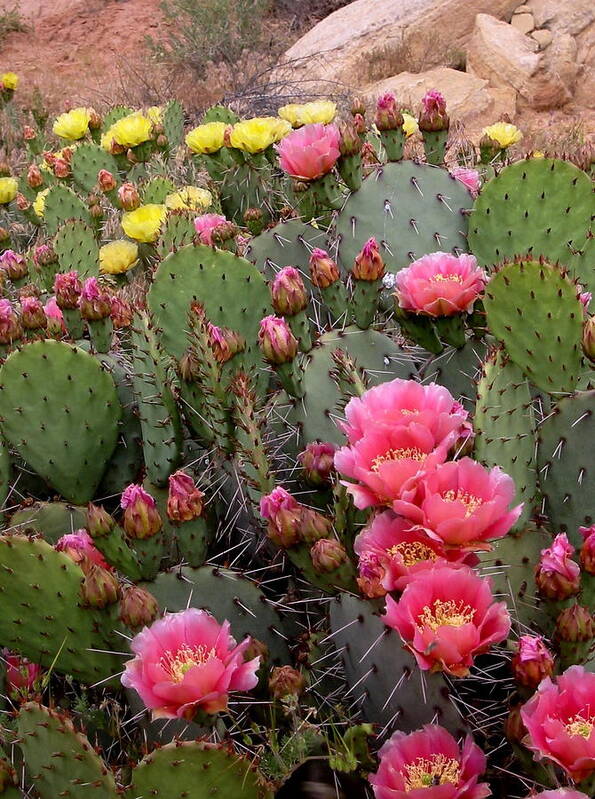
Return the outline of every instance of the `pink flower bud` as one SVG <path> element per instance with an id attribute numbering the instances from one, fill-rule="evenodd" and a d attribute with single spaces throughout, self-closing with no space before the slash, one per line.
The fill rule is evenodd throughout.
<path id="1" fill-rule="evenodd" d="M 167 515 L 170 520 L 180 522 L 184 522 L 198 517 L 202 514 L 204 493 L 195 486 L 194 481 L 191 476 L 180 469 L 169 477 L 169 489 L 167 505 Z"/>
<path id="2" fill-rule="evenodd" d="M 309 265 L 311 280 L 316 287 L 324 289 L 328 287 L 340 279 L 340 275 L 339 270 L 336 264 L 326 251 L 315 247 L 310 254 Z"/>
<path id="3" fill-rule="evenodd" d="M 541 558 L 536 570 L 536 582 L 539 592 L 543 596 L 553 600 L 562 600 L 577 594 L 580 588 L 580 566 L 571 559 L 575 550 L 568 540 L 566 534 L 559 534 L 554 540 L 551 547 L 541 551 Z"/>
<path id="4" fill-rule="evenodd" d="M 112 293 L 108 290 L 94 277 L 90 277 L 83 283 L 79 304 L 81 314 L 82 318 L 88 321 L 96 321 L 107 318 L 111 315 L 112 305 Z"/>
<path id="5" fill-rule="evenodd" d="M 348 555 L 343 545 L 335 539 L 324 538 L 317 541 L 312 547 L 310 551 L 311 560 L 315 571 L 319 573 L 329 573 L 334 571 L 348 560 Z"/>
<path id="6" fill-rule="evenodd" d="M 98 185 L 101 191 L 105 193 L 106 192 L 112 191 L 116 188 L 117 184 L 116 180 L 111 172 L 105 169 L 101 169 L 98 173 Z"/>
<path id="7" fill-rule="evenodd" d="M 12 250 L 8 249 L 3 252 L 0 256 L 0 269 L 8 279 L 13 281 L 20 280 L 28 275 L 28 270 L 27 261 L 23 255 Z"/>
<path id="8" fill-rule="evenodd" d="M 237 353 L 245 350 L 246 343 L 244 338 L 238 333 L 228 328 L 219 327 L 208 323 L 208 329 L 209 343 L 217 362 L 222 364 L 227 362 L 233 358 Z"/>
<path id="9" fill-rule="evenodd" d="M 48 300 L 44 306 L 44 310 L 46 315 L 48 327 L 48 333 L 55 336 L 59 335 L 62 333 L 66 332 L 66 328 L 62 311 L 57 304 L 56 299 L 53 295 Z"/>
<path id="10" fill-rule="evenodd" d="M 26 141 L 30 141 L 34 140 L 37 136 L 36 132 L 31 126 L 25 125 L 23 128 L 23 139 Z"/>
<path id="11" fill-rule="evenodd" d="M 337 448 L 334 444 L 327 442 L 314 442 L 307 445 L 304 451 L 298 455 L 298 460 L 301 464 L 304 476 L 307 482 L 314 486 L 322 486 L 329 485 L 332 481 L 332 475 L 334 472 L 334 455 Z"/>
<path id="12" fill-rule="evenodd" d="M 308 304 L 308 295 L 299 271 L 290 265 L 281 269 L 277 274 L 272 282 L 271 289 L 272 304 L 276 313 L 287 316 L 293 316 L 306 308 Z"/>
<path id="13" fill-rule="evenodd" d="M 281 699 L 292 696 L 296 697 L 300 696 L 304 688 L 304 678 L 301 672 L 286 664 L 285 666 L 275 667 L 271 670 L 268 685 L 271 696 L 276 699 Z"/>
<path id="14" fill-rule="evenodd" d="M 331 534 L 332 526 L 331 520 L 314 510 L 305 506 L 301 506 L 301 515 L 298 526 L 298 531 L 301 541 L 311 545 L 321 539 L 326 538 Z"/>
<path id="15" fill-rule="evenodd" d="M 32 188 L 37 188 L 41 187 L 44 183 L 44 179 L 41 171 L 36 164 L 31 164 L 28 169 L 27 176 L 27 181 L 28 185 Z"/>
<path id="16" fill-rule="evenodd" d="M 364 121 L 362 115 L 357 115 L 353 120 L 340 122 L 338 126 L 340 135 L 340 141 L 339 148 L 342 156 L 352 156 L 361 152 L 362 146 L 362 140 L 358 126 Z"/>
<path id="17" fill-rule="evenodd" d="M 376 128 L 380 131 L 397 130 L 401 129 L 404 121 L 402 114 L 398 108 L 395 95 L 391 92 L 388 92 L 378 98 L 375 117 Z"/>
<path id="18" fill-rule="evenodd" d="M 34 248 L 33 253 L 33 260 L 36 266 L 39 267 L 50 265 L 57 262 L 57 256 L 51 244 L 42 244 Z"/>
<path id="19" fill-rule="evenodd" d="M 22 337 L 23 332 L 21 323 L 19 318 L 8 299 L 0 299 L 0 344 L 6 345 L 18 340 Z"/>
<path id="20" fill-rule="evenodd" d="M 355 280 L 372 281 L 380 280 L 384 276 L 385 272 L 384 263 L 379 251 L 375 237 L 371 237 L 366 243 L 356 258 L 352 271 L 352 274 Z"/>
<path id="21" fill-rule="evenodd" d="M 446 102 L 444 96 L 436 90 L 429 90 L 422 99 L 422 111 L 419 118 L 419 126 L 422 131 L 434 131 L 447 130 L 449 127 L 449 117 L 446 111 Z"/>
<path id="22" fill-rule="evenodd" d="M 480 173 L 477 170 L 465 168 L 465 167 L 458 166 L 451 169 L 450 173 L 453 177 L 464 185 L 469 191 L 474 198 L 478 196 L 481 183 Z"/>
<path id="23" fill-rule="evenodd" d="M 226 220 L 218 224 L 211 230 L 211 238 L 213 245 L 221 245 L 233 239 L 238 234 L 238 229 L 234 222 Z"/>
<path id="24" fill-rule="evenodd" d="M 556 624 L 555 636 L 558 641 L 573 643 L 591 641 L 595 636 L 595 623 L 591 612 L 586 608 L 577 604 L 575 604 L 562 610 L 557 619 Z"/>
<path id="25" fill-rule="evenodd" d="M 160 613 L 157 601 L 153 595 L 148 591 L 136 585 L 129 585 L 122 588 L 122 597 L 120 601 L 120 618 L 124 624 L 134 630 L 135 629 L 148 626 L 157 619 Z"/>
<path id="26" fill-rule="evenodd" d="M 141 485 L 131 484 L 123 492 L 121 498 L 121 506 L 124 510 L 123 523 L 124 530 L 132 539 L 145 539 L 156 535 L 162 529 L 162 521 L 153 497 L 146 492 Z"/>
<path id="27" fill-rule="evenodd" d="M 67 273 L 59 273 L 55 275 L 54 282 L 54 290 L 57 304 L 60 309 L 77 309 L 82 291 L 82 285 L 80 280 L 76 271 L 72 271 Z"/>
<path id="28" fill-rule="evenodd" d="M 85 559 L 106 569 L 110 569 L 101 552 L 96 548 L 90 535 L 85 529 L 79 529 L 76 532 L 62 536 L 55 544 L 55 550 L 63 552 L 71 558 L 76 564 L 83 564 Z"/>
<path id="29" fill-rule="evenodd" d="M 42 672 L 41 666 L 33 663 L 19 655 L 11 653 L 9 650 L 5 649 L 0 652 L 1 659 L 6 667 L 6 674 L 5 678 L 7 694 L 12 699 L 26 699 L 35 689 L 41 676 Z M 0 778 L 0 794 L 1 792 L 2 783 Z"/>
<path id="30" fill-rule="evenodd" d="M 584 541 L 580 554 L 580 561 L 581 565 L 586 572 L 591 575 L 595 575 L 595 526 L 589 527 L 580 527 L 579 531 L 583 537 Z"/>
<path id="31" fill-rule="evenodd" d="M 66 178 L 70 175 L 71 171 L 70 165 L 68 161 L 64 158 L 54 158 L 52 166 L 53 172 L 56 177 L 62 179 Z"/>
<path id="32" fill-rule="evenodd" d="M 82 601 L 83 605 L 101 609 L 111 604 L 115 604 L 120 599 L 120 586 L 116 575 L 110 571 L 92 562 L 87 562 L 87 564 L 81 564 L 85 577 L 81 586 Z"/>
<path id="33" fill-rule="evenodd" d="M 38 297 L 26 296 L 21 298 L 20 304 L 21 306 L 21 319 L 23 327 L 28 330 L 39 330 L 47 328 L 47 320 L 43 306 Z"/>
<path id="34" fill-rule="evenodd" d="M 118 294 L 113 294 L 111 297 L 111 305 L 110 314 L 114 328 L 117 329 L 121 329 L 129 327 L 132 323 L 134 314 L 134 310 L 129 302 Z"/>
<path id="35" fill-rule="evenodd" d="M 18 192 L 15 199 L 16 203 L 18 209 L 23 212 L 28 210 L 31 208 L 31 204 L 29 201 L 22 193 Z"/>
<path id="36" fill-rule="evenodd" d="M 585 355 L 591 362 L 595 362 L 595 316 L 588 316 L 583 326 L 582 344 L 582 348 Z"/>
<path id="37" fill-rule="evenodd" d="M 290 362 L 296 357 L 298 349 L 298 342 L 285 320 L 281 318 L 270 315 L 261 320 L 258 338 L 259 345 L 265 359 L 271 363 L 279 365 Z"/>
<path id="38" fill-rule="evenodd" d="M 214 244 L 212 236 L 213 232 L 218 226 L 226 223 L 227 221 L 225 217 L 219 214 L 210 213 L 212 214 L 203 214 L 196 217 L 194 221 L 195 229 L 198 235 L 199 243 L 209 246 L 213 246 Z"/>
<path id="39" fill-rule="evenodd" d="M 587 291 L 579 293 L 579 299 L 583 306 L 586 311 L 588 311 L 590 303 L 592 299 L 592 293 Z"/>
<path id="40" fill-rule="evenodd" d="M 261 498 L 260 503 L 260 515 L 268 521 L 268 537 L 279 547 L 286 548 L 296 545 L 300 540 L 299 527 L 301 519 L 301 506 L 290 493 L 280 486 L 274 489 L 270 494 Z"/>
<path id="41" fill-rule="evenodd" d="M 383 585 L 383 581 L 386 571 L 382 565 L 377 554 L 370 552 L 364 552 L 359 555 L 359 562 L 358 566 L 359 574 L 357 581 L 359 588 L 364 595 L 369 598 L 379 598 L 387 594 L 387 590 Z"/>
<path id="42" fill-rule="evenodd" d="M 554 659 L 544 642 L 541 636 L 524 635 L 520 638 L 518 652 L 513 656 L 511 664 L 515 680 L 522 685 L 533 689 L 538 686 L 541 680 L 552 675 L 554 667 Z"/>
<path id="43" fill-rule="evenodd" d="M 136 187 L 133 183 L 127 182 L 120 186 L 117 193 L 120 204 L 125 211 L 132 211 L 137 209 L 141 203 L 140 195 Z"/>
<path id="44" fill-rule="evenodd" d="M 115 523 L 111 515 L 104 510 L 104 508 L 93 503 L 89 503 L 87 507 L 86 516 L 86 529 L 92 538 L 98 538 L 106 536 L 113 530 Z"/>

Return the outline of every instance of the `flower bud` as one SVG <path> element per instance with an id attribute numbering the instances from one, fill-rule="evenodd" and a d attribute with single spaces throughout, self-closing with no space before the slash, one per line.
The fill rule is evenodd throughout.
<path id="1" fill-rule="evenodd" d="M 319 540 L 329 536 L 331 534 L 332 524 L 331 520 L 314 510 L 305 506 L 301 506 L 301 515 L 298 526 L 298 532 L 301 540 L 306 543 L 311 545 Z"/>
<path id="2" fill-rule="evenodd" d="M 246 226 L 249 230 L 251 234 L 255 236 L 260 234 L 264 227 L 264 217 L 261 209 L 253 207 L 245 210 L 243 218 Z"/>
<path id="3" fill-rule="evenodd" d="M 59 273 L 55 275 L 54 282 L 54 290 L 57 304 L 60 309 L 77 309 L 82 291 L 82 285 L 80 280 L 76 271 L 72 271 L 67 273 Z"/>
<path id="4" fill-rule="evenodd" d="M 44 307 L 47 320 L 47 329 L 48 335 L 58 337 L 66 331 L 63 314 L 61 310 L 58 306 L 55 297 L 50 297 Z"/>
<path id="5" fill-rule="evenodd" d="M 543 679 L 552 675 L 554 667 L 554 661 L 553 657 L 545 645 L 542 636 L 525 635 L 520 638 L 518 651 L 512 659 L 511 666 L 516 681 L 522 685 L 532 689 L 536 688 Z"/>
<path id="6" fill-rule="evenodd" d="M 87 507 L 86 514 L 86 528 L 92 538 L 98 538 L 106 536 L 113 530 L 115 524 L 114 520 L 108 512 L 102 507 L 90 502 Z"/>
<path id="7" fill-rule="evenodd" d="M 105 193 L 106 192 L 112 191 L 116 188 L 117 184 L 116 180 L 111 172 L 105 169 L 101 169 L 98 173 L 98 185 L 101 191 Z"/>
<path id="8" fill-rule="evenodd" d="M 583 327 L 582 344 L 583 351 L 585 355 L 591 362 L 595 362 L 595 316 L 589 316 L 584 323 Z"/>
<path id="9" fill-rule="evenodd" d="M 79 302 L 79 305 L 82 318 L 88 321 L 96 321 L 104 319 L 111 315 L 112 301 L 112 293 L 104 288 L 94 276 L 84 281 Z"/>
<path id="10" fill-rule="evenodd" d="M 195 485 L 194 481 L 191 476 L 180 469 L 169 477 L 169 490 L 167 504 L 167 515 L 170 520 L 180 522 L 189 521 L 202 515 L 203 503 L 204 494 Z"/>
<path id="11" fill-rule="evenodd" d="M 28 210 L 31 208 L 31 204 L 29 201 L 22 193 L 18 192 L 15 199 L 16 204 L 18 209 L 23 212 Z"/>
<path id="12" fill-rule="evenodd" d="M 521 711 L 522 704 L 516 704 L 511 708 L 507 717 L 504 723 L 504 734 L 508 741 L 512 743 L 520 744 L 527 735 L 527 730 L 522 720 Z"/>
<path id="13" fill-rule="evenodd" d="M 296 357 L 298 349 L 298 342 L 285 320 L 281 318 L 270 315 L 261 320 L 258 336 L 258 343 L 265 359 L 271 363 L 279 365 L 290 362 Z"/>
<path id="14" fill-rule="evenodd" d="M 585 572 L 591 575 L 595 575 L 595 526 L 589 527 L 579 527 L 579 531 L 584 538 L 584 542 L 580 554 L 580 563 Z"/>
<path id="15" fill-rule="evenodd" d="M 296 545 L 300 542 L 299 526 L 301 519 L 301 506 L 290 493 L 280 486 L 274 489 L 270 494 L 261 498 L 260 503 L 260 515 L 268 521 L 267 533 L 269 538 L 279 547 L 286 548 Z"/>
<path id="16" fill-rule="evenodd" d="M 31 126 L 25 125 L 23 128 L 23 139 L 26 141 L 32 141 L 37 137 L 37 133 Z"/>
<path id="17" fill-rule="evenodd" d="M 574 603 L 574 605 L 564 609 L 559 615 L 556 622 L 555 636 L 558 641 L 573 643 L 591 641 L 595 636 L 595 625 L 593 617 L 587 608 Z"/>
<path id="18" fill-rule="evenodd" d="M 120 597 L 120 588 L 118 580 L 115 574 L 100 566 L 89 561 L 87 564 L 80 564 L 85 574 L 81 589 L 82 599 L 84 605 L 101 609 L 118 601 Z"/>
<path id="19" fill-rule="evenodd" d="M 15 788 L 18 784 L 18 779 L 17 774 L 11 763 L 5 757 L 0 757 L 0 795 L 11 788 Z M 9 697 L 10 695 L 10 691 L 8 691 Z"/>
<path id="20" fill-rule="evenodd" d="M 305 480 L 310 484 L 317 487 L 330 485 L 332 481 L 332 475 L 334 471 L 334 455 L 336 450 L 336 446 L 329 442 L 312 442 L 307 445 L 304 451 L 298 455 L 298 460 L 302 466 L 302 470 Z"/>
<path id="21" fill-rule="evenodd" d="M 571 559 L 574 549 L 565 534 L 559 534 L 554 540 L 550 548 L 542 550 L 540 562 L 537 567 L 535 580 L 540 594 L 548 599 L 557 600 L 562 600 L 577 594 L 580 588 L 580 567 Z"/>
<path id="22" fill-rule="evenodd" d="M 133 629 L 148 626 L 157 619 L 160 613 L 159 607 L 156 599 L 150 592 L 136 585 L 127 585 L 122 588 L 122 597 L 120 601 L 120 618 L 124 624 Z"/>
<path id="23" fill-rule="evenodd" d="M 343 545 L 335 539 L 328 538 L 324 538 L 317 541 L 312 547 L 310 551 L 311 558 L 314 569 L 317 573 L 329 573 L 334 571 L 348 560 L 348 555 Z"/>
<path id="24" fill-rule="evenodd" d="M 71 171 L 70 165 L 68 161 L 64 158 L 57 158 L 53 161 L 52 168 L 53 172 L 56 177 L 62 179 L 66 178 L 70 175 Z"/>
<path id="25" fill-rule="evenodd" d="M 0 256 L 0 269 L 8 279 L 13 281 L 20 280 L 28 275 L 28 270 L 27 261 L 23 255 L 7 248 Z"/>
<path id="26" fill-rule="evenodd" d="M 232 222 L 226 220 L 218 224 L 211 231 L 211 238 L 213 245 L 222 244 L 234 238 L 238 232 L 237 226 Z"/>
<path id="27" fill-rule="evenodd" d="M 117 193 L 120 204 L 125 211 L 132 211 L 137 209 L 141 204 L 141 200 L 140 195 L 135 185 L 129 182 L 126 182 L 120 186 Z"/>
<path id="28" fill-rule="evenodd" d="M 350 109 L 350 113 L 354 116 L 358 115 L 365 116 L 366 112 L 366 104 L 364 98 L 360 96 L 357 96 L 352 99 Z"/>
<path id="29" fill-rule="evenodd" d="M 357 114 L 353 117 L 353 122 L 354 128 L 358 135 L 361 139 L 361 146 L 363 149 L 364 143 L 364 139 L 367 129 L 365 119 L 363 115 Z M 361 153 L 361 147 L 360 150 Z"/>
<path id="30" fill-rule="evenodd" d="M 381 279 L 385 273 L 384 263 L 379 251 L 375 237 L 371 237 L 366 243 L 356 258 L 352 271 L 352 274 L 355 280 L 374 281 Z"/>
<path id="31" fill-rule="evenodd" d="M 312 284 L 319 288 L 323 289 L 328 287 L 340 279 L 340 272 L 336 264 L 326 251 L 318 248 L 314 248 L 311 253 L 309 261 L 309 267 Z"/>
<path id="32" fill-rule="evenodd" d="M 281 269 L 277 274 L 272 282 L 271 289 L 272 304 L 276 313 L 287 316 L 293 316 L 306 308 L 309 300 L 306 288 L 298 270 L 290 265 Z"/>
<path id="33" fill-rule="evenodd" d="M 34 264 L 38 267 L 46 266 L 57 262 L 57 256 L 51 244 L 42 244 L 34 248 L 33 253 L 33 258 Z"/>
<path id="34" fill-rule="evenodd" d="M 22 326 L 19 318 L 8 299 L 0 299 L 0 344 L 7 345 L 20 339 L 23 333 Z"/>
<path id="35" fill-rule="evenodd" d="M 375 125 L 379 131 L 383 131 L 398 130 L 402 128 L 403 122 L 403 117 L 397 105 L 396 98 L 392 92 L 388 92 L 378 98 L 377 103 L 375 117 Z"/>
<path id="36" fill-rule="evenodd" d="M 301 672 L 288 665 L 275 667 L 271 671 L 268 683 L 269 691 L 272 697 L 279 700 L 288 697 L 299 697 L 303 691 L 304 687 L 304 678 Z"/>
<path id="37" fill-rule="evenodd" d="M 378 555 L 371 552 L 364 552 L 359 555 L 359 560 L 358 567 L 359 575 L 356 579 L 361 592 L 368 598 L 379 598 L 387 594 L 387 590 L 383 587 L 382 582 L 385 575 L 385 570 L 381 563 Z"/>
<path id="38" fill-rule="evenodd" d="M 103 121 L 101 115 L 93 108 L 91 107 L 88 109 L 89 113 L 89 121 L 88 126 L 90 130 L 98 130 L 102 127 Z"/>
<path id="39" fill-rule="evenodd" d="M 362 146 L 362 140 L 357 127 L 355 119 L 352 121 L 342 122 L 338 125 L 340 136 L 339 148 L 342 156 L 352 156 L 361 152 Z"/>
<path id="40" fill-rule="evenodd" d="M 255 637 L 251 637 L 250 642 L 244 653 L 245 660 L 252 660 L 257 657 L 261 657 L 261 664 L 265 662 L 269 657 L 270 652 L 267 645 Z"/>
<path id="41" fill-rule="evenodd" d="M 446 130 L 449 128 L 449 117 L 446 111 L 446 102 L 443 95 L 436 90 L 429 90 L 422 99 L 422 111 L 418 120 L 420 130 L 428 132 Z"/>
<path id="42" fill-rule="evenodd" d="M 10 241 L 10 231 L 4 227 L 0 227 L 0 243 L 4 243 L 8 241 Z"/>
<path id="43" fill-rule="evenodd" d="M 371 142 L 366 141 L 363 145 L 361 153 L 362 159 L 362 165 L 366 167 L 372 167 L 380 163 L 378 155 L 375 150 Z"/>
<path id="44" fill-rule="evenodd" d="M 187 350 L 180 359 L 178 366 L 180 375 L 185 382 L 196 382 L 200 375 L 200 366 L 196 357 L 191 350 Z"/>
<path id="45" fill-rule="evenodd" d="M 41 171 L 39 167 L 35 164 L 31 164 L 28 169 L 27 176 L 27 181 L 28 185 L 32 188 L 37 188 L 41 187 L 44 183 L 44 179 Z"/>
<path id="46" fill-rule="evenodd" d="M 161 531 L 162 525 L 162 520 L 158 511 L 153 497 L 146 492 L 141 485 L 131 484 L 123 491 L 120 505 L 124 509 L 123 524 L 124 530 L 132 539 L 144 539 L 152 537 Z"/>
<path id="47" fill-rule="evenodd" d="M 54 546 L 57 551 L 64 552 L 74 562 L 80 565 L 83 569 L 90 563 L 94 563 L 110 571 L 111 568 L 104 558 L 102 553 L 96 548 L 91 537 L 86 529 L 81 528 L 73 533 L 67 534 L 61 537 Z"/>
<path id="48" fill-rule="evenodd" d="M 118 294 L 111 295 L 111 307 L 110 314 L 114 329 L 121 329 L 129 327 L 132 323 L 134 314 L 133 308 L 129 302 Z"/>
<path id="49" fill-rule="evenodd" d="M 244 337 L 229 328 L 218 327 L 209 323 L 207 327 L 210 346 L 218 363 L 224 364 L 233 358 L 236 354 L 245 350 L 246 343 Z"/>
<path id="50" fill-rule="evenodd" d="M 41 330 L 47 328 L 47 320 L 43 306 L 38 297 L 26 296 L 21 298 L 20 304 L 21 306 L 21 321 L 24 329 L 31 330 Z"/>

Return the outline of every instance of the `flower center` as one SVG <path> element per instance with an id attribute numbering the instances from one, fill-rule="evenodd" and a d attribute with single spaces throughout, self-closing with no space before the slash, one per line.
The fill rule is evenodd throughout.
<path id="1" fill-rule="evenodd" d="M 194 647 L 184 644 L 175 652 L 169 651 L 165 652 L 160 661 L 161 666 L 169 673 L 172 680 L 177 683 L 182 682 L 186 673 L 195 666 L 204 664 L 215 656 L 215 648 L 209 650 L 203 645 L 198 645 Z"/>
<path id="2" fill-rule="evenodd" d="M 586 739 L 589 738 L 595 726 L 595 716 L 591 716 L 590 718 L 585 718 L 581 715 L 577 714 L 565 725 L 568 733 L 572 736 L 580 736 Z"/>
<path id="3" fill-rule="evenodd" d="M 470 606 L 464 604 L 462 599 L 458 601 L 452 600 L 444 601 L 436 599 L 431 606 L 425 606 L 418 617 L 419 627 L 422 628 L 426 626 L 434 631 L 443 626 L 460 627 L 472 621 L 476 612 L 476 610 Z"/>
<path id="4" fill-rule="evenodd" d="M 431 282 L 455 282 L 461 284 L 464 282 L 461 276 L 456 274 L 443 274 L 437 273 L 431 277 Z"/>
<path id="5" fill-rule="evenodd" d="M 460 489 L 456 491 L 453 489 L 442 494 L 442 499 L 447 502 L 453 502 L 457 501 L 462 502 L 465 506 L 465 517 L 468 517 L 483 505 L 483 499 L 474 495 L 467 493 Z"/>
<path id="6" fill-rule="evenodd" d="M 425 544 L 421 542 L 402 542 L 392 547 L 387 550 L 388 554 L 395 556 L 400 555 L 404 566 L 409 568 L 420 562 L 427 561 L 435 561 L 437 558 L 435 551 Z"/>
<path id="7" fill-rule="evenodd" d="M 460 765 L 458 761 L 439 753 L 428 759 L 420 758 L 405 766 L 405 791 L 408 793 L 414 790 L 447 784 L 458 785 L 460 780 Z"/>
<path id="8" fill-rule="evenodd" d="M 372 462 L 371 470 L 377 472 L 382 464 L 390 461 L 409 460 L 415 460 L 421 462 L 423 462 L 428 455 L 418 448 L 412 447 L 408 448 L 404 448 L 390 449 L 385 453 L 374 458 Z"/>

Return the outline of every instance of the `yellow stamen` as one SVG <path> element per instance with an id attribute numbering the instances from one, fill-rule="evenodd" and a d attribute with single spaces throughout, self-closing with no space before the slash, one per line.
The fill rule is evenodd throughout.
<path id="1" fill-rule="evenodd" d="M 380 466 L 384 463 L 391 461 L 405 460 L 408 459 L 423 462 L 428 455 L 417 448 L 412 447 L 410 448 L 390 449 L 385 453 L 374 458 L 371 467 L 371 471 L 378 472 Z"/>
<path id="2" fill-rule="evenodd" d="M 566 725 L 566 729 L 571 736 L 580 736 L 586 739 L 589 738 L 595 726 L 595 716 L 592 716 L 588 719 L 579 714 L 578 714 L 570 720 Z"/>
<path id="3" fill-rule="evenodd" d="M 172 680 L 177 683 L 182 682 L 186 673 L 192 668 L 197 665 L 201 665 L 205 663 L 215 656 L 215 648 L 209 650 L 203 645 L 199 645 L 192 647 L 184 644 L 175 652 L 169 651 L 165 652 L 160 661 L 163 668 L 169 673 Z"/>
<path id="4" fill-rule="evenodd" d="M 450 490 L 441 495 L 445 501 L 450 502 L 461 501 L 465 506 L 465 518 L 469 516 L 482 506 L 484 500 L 472 494 L 467 493 L 460 489 L 456 490 L 458 491 Z"/>
<path id="5" fill-rule="evenodd" d="M 463 279 L 460 275 L 452 274 L 443 275 L 438 273 L 432 276 L 431 279 L 432 282 L 455 282 L 461 284 L 463 283 Z"/>
<path id="6" fill-rule="evenodd" d="M 472 621 L 476 612 L 471 606 L 463 604 L 463 600 L 456 601 L 454 600 L 443 601 L 436 599 L 431 606 L 425 606 L 418 618 L 418 625 L 421 629 L 425 626 L 429 627 L 434 631 L 441 626 L 445 626 L 460 627 Z"/>
<path id="7" fill-rule="evenodd" d="M 430 759 L 419 758 L 405 767 L 405 791 L 410 792 L 418 789 L 449 784 L 458 785 L 460 780 L 460 765 L 458 761 L 439 753 Z"/>
<path id="8" fill-rule="evenodd" d="M 435 561 L 437 558 L 435 551 L 425 544 L 421 542 L 403 542 L 394 546 L 387 550 L 390 555 L 400 555 L 402 559 L 403 564 L 407 569 L 418 563 L 424 561 Z"/>

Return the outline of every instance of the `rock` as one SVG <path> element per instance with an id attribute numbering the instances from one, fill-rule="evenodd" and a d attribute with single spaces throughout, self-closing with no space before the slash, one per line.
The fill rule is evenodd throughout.
<path id="1" fill-rule="evenodd" d="M 525 4 L 516 8 L 514 14 L 529 13 L 531 13 L 531 7 Z"/>
<path id="2" fill-rule="evenodd" d="M 467 49 L 467 71 L 488 81 L 494 87 L 513 87 L 525 102 L 538 109 L 555 108 L 567 102 L 569 96 L 568 91 L 563 81 L 557 74 L 548 72 L 545 68 L 535 40 L 523 34 L 511 25 L 485 14 L 478 14 L 474 31 Z"/>
<path id="3" fill-rule="evenodd" d="M 528 0 L 527 5 L 534 18 L 537 28 L 546 27 L 554 32 L 576 35 L 581 32 L 595 21 L 595 3 L 591 0 Z"/>
<path id="4" fill-rule="evenodd" d="M 535 40 L 538 44 L 539 50 L 543 50 L 550 45 L 553 39 L 553 35 L 550 30 L 544 29 L 538 29 L 531 32 L 531 38 Z"/>
<path id="5" fill-rule="evenodd" d="M 343 87 L 358 89 L 371 82 L 405 70 L 427 69 L 444 64 L 452 64 L 455 59 L 464 57 L 465 46 L 472 32 L 477 12 L 488 12 L 499 18 L 509 18 L 518 4 L 518 0 L 450 0 L 356 0 L 328 16 L 302 37 L 286 52 L 272 78 L 271 86 L 277 85 L 277 92 L 285 91 L 281 86 L 286 80 L 288 87 L 302 81 L 302 87 L 313 93 L 335 91 Z"/>
<path id="6" fill-rule="evenodd" d="M 535 26 L 533 15 L 529 13 L 515 13 L 511 19 L 511 25 L 523 34 L 527 34 L 534 30 Z"/>
<path id="7" fill-rule="evenodd" d="M 579 66 L 577 62 L 577 43 L 573 36 L 569 34 L 557 34 L 553 36 L 552 43 L 543 57 L 543 64 L 549 73 L 558 77 L 564 84 L 568 93 L 568 100 L 572 95 L 576 85 L 577 77 Z"/>

